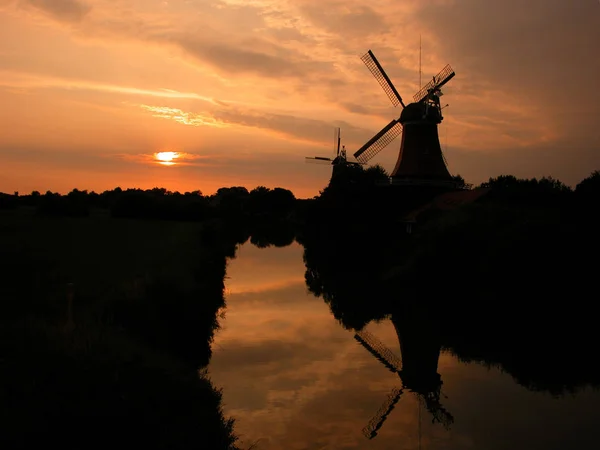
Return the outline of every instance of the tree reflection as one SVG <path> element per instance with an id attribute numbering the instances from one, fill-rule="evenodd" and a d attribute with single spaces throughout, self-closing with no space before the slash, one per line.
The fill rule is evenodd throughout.
<path id="1" fill-rule="evenodd" d="M 410 236 L 403 234 L 401 225 L 371 223 L 363 226 L 369 233 L 348 232 L 346 224 L 330 222 L 309 225 L 300 242 L 304 245 L 305 279 L 309 291 L 326 302 L 341 325 L 364 336 L 364 326 L 373 321 L 390 318 L 397 332 L 403 363 L 398 371 L 404 388 L 418 394 L 436 422 L 451 425 L 453 418 L 440 402 L 441 378 L 437 372 L 439 352 L 445 348 L 461 360 L 496 367 L 510 374 L 516 381 L 529 389 L 560 395 L 600 384 L 600 371 L 593 358 L 600 340 L 596 332 L 595 316 L 589 313 L 589 296 L 595 291 L 593 269 L 599 247 L 588 204 L 574 203 L 563 185 L 549 181 L 534 183 L 500 182 L 491 182 L 494 194 L 483 201 L 446 211 L 430 211 L 421 217 L 418 231 Z M 382 349 L 372 344 L 369 351 L 387 366 L 394 366 Z M 390 394 L 389 404 L 393 405 L 397 395 Z M 382 406 L 381 416 L 390 412 Z M 370 429 L 378 428 L 377 420 Z"/>

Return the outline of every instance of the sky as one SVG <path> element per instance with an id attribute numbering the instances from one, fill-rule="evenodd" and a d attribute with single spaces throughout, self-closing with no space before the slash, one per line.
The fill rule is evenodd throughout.
<path id="1" fill-rule="evenodd" d="M 119 186 L 213 193 L 223 186 L 284 187 L 303 198 L 315 196 L 329 182 L 331 167 L 304 163 L 306 156 L 333 156 L 335 128 L 340 126 L 342 142 L 351 154 L 399 113 L 359 58 L 371 48 L 405 100 L 419 90 L 420 66 L 422 85 L 449 63 L 457 74 L 444 88 L 444 120 L 438 131 L 450 172 L 476 184 L 502 174 L 529 177 L 551 176 L 573 186 L 600 167 L 600 31 L 600 1 L 594 0 L 373 0 L 366 2 L 359 0 L 0 0 L 0 192 L 52 191 L 65 193 L 74 188 L 101 191 Z M 400 144 L 399 138 L 370 161 L 392 171 Z M 176 151 L 180 156 L 169 165 L 157 163 L 155 154 Z"/>

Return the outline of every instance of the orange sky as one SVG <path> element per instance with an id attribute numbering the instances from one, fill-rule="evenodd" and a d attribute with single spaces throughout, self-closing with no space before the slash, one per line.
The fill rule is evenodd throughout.
<path id="1" fill-rule="evenodd" d="M 405 99 L 418 90 L 419 34 L 423 43 L 423 80 L 427 79 L 449 62 L 458 74 L 447 86 L 443 100 L 450 104 L 439 132 L 450 170 L 475 183 L 506 172 L 525 177 L 551 175 L 573 185 L 600 166 L 600 90 L 594 85 L 600 74 L 600 3 L 596 0 L 505 0 L 373 0 L 367 3 L 351 0 L 0 0 L 0 191 L 68 191 L 72 188 L 102 190 L 117 187 L 161 187 L 181 191 L 198 189 L 209 195 L 222 186 L 243 185 L 291 188 L 298 197 L 315 196 L 331 176 L 329 167 L 305 164 L 304 157 L 333 153 L 333 127 L 341 126 L 343 142 L 351 153 L 398 114 L 359 58 L 368 48 L 372 49 Z M 398 139 L 371 161 L 392 170 L 399 147 Z M 157 165 L 150 156 L 159 151 L 184 152 L 180 165 Z"/>

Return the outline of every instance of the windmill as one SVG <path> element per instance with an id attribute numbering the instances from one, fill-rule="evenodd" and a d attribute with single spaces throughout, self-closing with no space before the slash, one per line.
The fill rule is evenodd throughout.
<path id="1" fill-rule="evenodd" d="M 439 141 L 438 126 L 443 120 L 442 110 L 440 106 L 441 88 L 456 75 L 448 64 L 413 96 L 413 103 L 405 105 L 400 95 L 370 49 L 361 59 L 377 80 L 394 106 L 401 105 L 402 111 L 399 119 L 394 119 L 353 154 L 360 163 L 365 164 L 402 133 L 402 138 L 399 155 L 395 166 L 391 174 L 392 184 L 401 184 L 453 185 L 452 177 L 448 171 Z"/>
<path id="2" fill-rule="evenodd" d="M 366 426 L 362 430 L 364 435 L 369 439 L 376 437 L 381 427 L 400 399 L 405 391 L 410 391 L 417 395 L 419 403 L 419 441 L 420 439 L 420 428 L 421 408 L 423 404 L 433 417 L 432 423 L 440 423 L 448 429 L 453 422 L 453 416 L 440 404 L 441 384 L 441 378 L 430 362 L 426 362 L 424 368 L 408 367 L 415 364 L 408 359 L 414 359 L 414 355 L 409 355 L 411 350 L 404 346 L 403 352 L 407 353 L 407 361 L 402 361 L 386 346 L 377 337 L 365 330 L 356 332 L 354 338 L 391 372 L 400 376 L 401 387 L 394 387 L 387 396 L 382 405 Z M 435 365 L 437 366 L 438 351 L 436 358 Z M 398 333 L 398 328 L 395 322 L 393 322 Z"/>
<path id="3" fill-rule="evenodd" d="M 342 145 L 340 149 L 341 139 L 340 127 L 334 129 L 334 151 L 332 157 L 306 157 L 305 159 L 307 163 L 312 163 L 332 165 L 334 166 L 341 165 L 359 165 L 362 163 L 358 162 L 348 161 L 346 153 L 345 146 Z"/>

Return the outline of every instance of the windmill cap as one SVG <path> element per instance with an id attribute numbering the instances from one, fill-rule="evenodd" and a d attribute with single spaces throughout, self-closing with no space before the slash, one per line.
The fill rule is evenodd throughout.
<path id="1" fill-rule="evenodd" d="M 399 120 L 402 123 L 414 121 L 422 121 L 426 110 L 426 106 L 424 102 L 420 102 L 418 103 L 412 103 L 408 105 L 403 109 Z M 437 108 L 429 108 L 426 120 L 432 122 L 437 123 L 441 122 L 442 118 L 440 113 Z"/>

